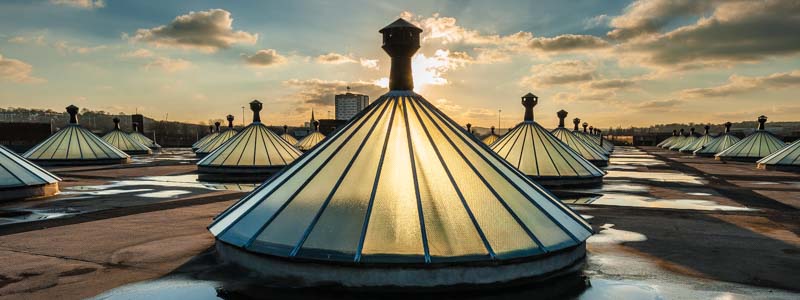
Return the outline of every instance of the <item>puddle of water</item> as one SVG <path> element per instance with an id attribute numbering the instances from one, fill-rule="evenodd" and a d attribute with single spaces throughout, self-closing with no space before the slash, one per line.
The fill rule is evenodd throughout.
<path id="1" fill-rule="evenodd" d="M 631 206 L 636 207 L 660 208 L 679 209 L 702 210 L 714 211 L 712 210 L 729 211 L 756 211 L 746 207 L 741 207 L 722 205 L 714 201 L 707 200 L 687 199 L 661 199 L 643 196 L 622 194 L 610 193 L 602 196 L 592 202 L 592 204 L 603 205 Z"/>
<path id="2" fill-rule="evenodd" d="M 643 179 L 658 182 L 671 182 L 693 184 L 706 184 L 706 181 L 701 179 L 698 177 L 682 173 L 647 172 L 616 171 L 609 171 L 605 178 L 628 178 Z"/>
<path id="3" fill-rule="evenodd" d="M 71 208 L 55 208 L 53 209 L 28 209 L 6 210 L 0 210 L 0 225 L 7 224 L 11 224 L 36 221 L 48 219 L 65 217 L 82 213 L 82 211 Z"/>
<path id="4" fill-rule="evenodd" d="M 712 196 L 712 194 L 711 193 L 695 192 L 691 192 L 687 193 L 688 195 L 699 196 Z"/>
<path id="5" fill-rule="evenodd" d="M 215 282 L 184 279 L 162 279 L 132 284 L 111 290 L 89 299 L 139 299 L 156 300 L 163 299 L 167 300 L 176 299 L 195 299 L 199 300 L 206 299 L 224 299 L 218 296 L 217 290 L 218 286 Z"/>
<path id="6" fill-rule="evenodd" d="M 612 157 L 610 161 L 612 165 L 628 165 L 643 166 L 666 165 L 665 162 L 654 159 L 642 158 L 622 158 Z"/>
<path id="7" fill-rule="evenodd" d="M 151 186 L 179 188 L 193 188 L 211 190 L 251 191 L 260 185 L 260 183 L 219 183 L 198 181 L 198 174 L 188 174 L 186 175 L 154 176 L 149 176 L 127 180 L 113 181 L 109 184 L 88 186 L 78 186 L 65 188 L 70 191 L 74 191 L 77 194 L 106 195 L 121 193 L 152 191 L 152 189 L 146 189 L 124 190 L 119 188 L 125 187 L 146 186 Z"/>
<path id="8" fill-rule="evenodd" d="M 776 182 L 752 182 L 752 184 L 757 185 L 777 185 L 781 183 Z"/>
<path id="9" fill-rule="evenodd" d="M 71 187 L 65 188 L 69 191 L 64 191 L 60 194 L 69 195 L 73 194 L 88 195 L 96 196 L 103 195 L 115 195 L 120 194 L 131 193 L 146 192 L 154 190 L 152 189 L 132 189 L 128 190 L 120 189 L 103 189 L 102 186 L 84 186 L 86 187 L 79 186 Z"/>
<path id="10" fill-rule="evenodd" d="M 636 232 L 616 229 L 613 228 L 615 224 L 605 224 L 599 227 L 601 228 L 600 232 L 590 237 L 587 241 L 587 243 L 602 244 L 619 244 L 627 242 L 639 242 L 646 241 L 647 237 L 644 235 Z"/>
<path id="11" fill-rule="evenodd" d="M 160 191 L 141 194 L 137 195 L 137 196 L 141 197 L 150 198 L 172 198 L 177 196 L 191 193 L 190 191 L 180 190 L 163 190 L 165 191 Z"/>

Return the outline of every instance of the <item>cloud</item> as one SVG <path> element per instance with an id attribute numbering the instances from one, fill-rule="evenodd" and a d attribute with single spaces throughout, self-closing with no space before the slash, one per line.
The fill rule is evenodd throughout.
<path id="1" fill-rule="evenodd" d="M 124 58 L 146 58 L 153 57 L 154 53 L 151 51 L 147 49 L 139 49 L 132 51 L 121 54 L 120 56 Z"/>
<path id="2" fill-rule="evenodd" d="M 795 70 L 790 72 L 776 73 L 767 76 L 757 77 L 749 77 L 733 75 L 729 77 L 728 83 L 716 87 L 687 89 L 680 92 L 687 97 L 701 98 L 699 97 L 723 97 L 746 93 L 748 92 L 795 87 L 800 87 L 800 70 Z"/>
<path id="3" fill-rule="evenodd" d="M 587 87 L 594 89 L 621 89 L 631 87 L 637 84 L 637 80 L 633 79 L 602 79 L 598 80 L 595 80 L 589 83 Z"/>
<path id="4" fill-rule="evenodd" d="M 373 97 L 386 92 L 386 89 L 370 82 L 359 81 L 351 82 L 332 80 L 311 79 L 307 80 L 292 79 L 283 82 L 284 85 L 299 90 L 291 97 L 297 99 L 306 104 L 331 106 L 334 102 L 334 95 L 344 92 L 348 86 L 352 88 L 352 92 L 369 95 Z"/>
<path id="5" fill-rule="evenodd" d="M 16 36 L 9 39 L 8 40 L 9 43 L 18 44 L 32 44 L 41 46 L 46 45 L 45 38 L 43 35 L 39 35 L 35 36 L 31 36 L 29 37 L 23 36 Z"/>
<path id="6" fill-rule="evenodd" d="M 424 29 L 422 36 L 423 42 L 458 46 L 471 47 L 475 57 L 482 58 L 492 58 L 496 61 L 505 61 L 507 55 L 533 52 L 540 53 L 556 53 L 604 48 L 610 46 L 608 42 L 597 36 L 568 34 L 551 37 L 536 37 L 532 33 L 522 31 L 508 35 L 484 34 L 479 31 L 465 28 L 458 25 L 456 18 L 448 17 L 443 17 L 438 14 L 428 17 L 416 16 L 409 12 L 403 12 L 402 16 Z M 481 54 L 484 52 L 491 52 L 488 54 Z"/>
<path id="7" fill-rule="evenodd" d="M 249 65 L 259 67 L 265 67 L 272 66 L 284 63 L 287 59 L 283 56 L 279 54 L 276 50 L 272 49 L 265 49 L 257 51 L 254 55 L 242 55 L 245 61 Z"/>
<path id="8" fill-rule="evenodd" d="M 672 99 L 667 100 L 656 100 L 646 101 L 633 106 L 634 109 L 638 111 L 649 112 L 665 112 L 674 111 L 682 105 L 686 104 L 686 100 Z"/>
<path id="9" fill-rule="evenodd" d="M 169 24 L 147 29 L 138 29 L 129 40 L 136 42 L 146 42 L 161 47 L 173 47 L 189 49 L 194 49 L 205 52 L 213 52 L 230 47 L 235 44 L 255 44 L 258 38 L 258 34 L 254 34 L 243 31 L 234 31 L 232 27 L 233 20 L 229 11 L 221 9 L 212 9 L 207 11 L 193 12 L 178 16 Z"/>
<path id="10" fill-rule="evenodd" d="M 676 18 L 692 15 L 699 15 L 707 11 L 711 8 L 713 3 L 719 1 L 699 0 L 637 0 L 630 4 L 625 10 L 624 14 L 612 18 L 608 24 L 615 29 L 608 33 L 608 36 L 615 39 L 625 40 L 643 35 L 657 32 L 671 22 Z"/>
<path id="11" fill-rule="evenodd" d="M 528 44 L 528 47 L 535 50 L 540 50 L 550 52 L 560 52 L 604 48 L 609 46 L 608 42 L 598 37 L 589 35 L 583 35 L 565 34 L 550 38 L 544 37 L 532 38 Z"/>
<path id="12" fill-rule="evenodd" d="M 0 80 L 1 80 L 19 83 L 38 83 L 43 82 L 46 80 L 30 76 L 33 69 L 31 65 L 22 61 L 14 59 L 5 58 L 0 54 Z"/>
<path id="13" fill-rule="evenodd" d="M 65 55 L 74 53 L 81 54 L 87 54 L 107 49 L 109 47 L 105 45 L 100 45 L 92 47 L 84 46 L 73 46 L 68 43 L 70 42 L 63 41 L 60 41 L 53 43 L 53 46 L 60 54 Z"/>
<path id="14" fill-rule="evenodd" d="M 609 90 L 598 90 L 580 89 L 574 92 L 560 92 L 556 94 L 553 98 L 558 103 L 583 102 L 607 102 L 614 101 L 616 96 L 616 92 Z"/>
<path id="15" fill-rule="evenodd" d="M 596 76 L 596 70 L 594 66 L 583 61 L 575 60 L 565 60 L 544 64 L 536 65 L 531 68 L 530 73 L 535 74 L 523 78 L 521 82 L 523 85 L 536 87 L 584 82 L 593 80 Z"/>
<path id="16" fill-rule="evenodd" d="M 61 5 L 73 7 L 85 9 L 90 9 L 101 8 L 105 7 L 105 2 L 102 0 L 50 0 L 50 3 L 58 5 Z"/>
<path id="17" fill-rule="evenodd" d="M 345 55 L 331 52 L 331 53 L 326 54 L 316 57 L 316 62 L 324 64 L 336 64 L 353 63 L 358 62 L 350 55 Z"/>
<path id="18" fill-rule="evenodd" d="M 713 6 L 713 13 L 707 17 L 700 17 L 695 23 L 677 28 L 669 32 L 649 35 L 621 45 L 620 49 L 632 55 L 637 53 L 642 55 L 641 61 L 646 64 L 670 68 L 699 68 L 708 66 L 731 65 L 743 62 L 754 62 L 775 56 L 795 55 L 800 52 L 800 34 L 789 28 L 800 28 L 800 2 L 793 0 L 767 0 L 763 1 L 699 1 L 703 4 Z M 664 15 L 665 19 L 687 11 L 701 10 L 693 0 L 673 15 Z M 641 33 L 645 27 L 634 27 Z M 639 1 L 643 2 L 662 2 L 660 1 Z"/>
<path id="19" fill-rule="evenodd" d="M 366 68 L 371 69 L 378 70 L 379 68 L 378 64 L 379 60 L 375 59 L 367 59 L 361 58 L 360 61 L 361 66 Z"/>
<path id="20" fill-rule="evenodd" d="M 158 57 L 150 62 L 144 65 L 144 69 L 148 71 L 157 69 L 169 73 L 171 73 L 187 69 L 192 66 L 191 62 L 183 59 L 173 59 L 165 57 Z"/>
<path id="21" fill-rule="evenodd" d="M 610 23 L 611 19 L 613 18 L 605 14 L 603 14 L 584 20 L 584 29 L 590 29 L 603 26 L 606 26 Z"/>

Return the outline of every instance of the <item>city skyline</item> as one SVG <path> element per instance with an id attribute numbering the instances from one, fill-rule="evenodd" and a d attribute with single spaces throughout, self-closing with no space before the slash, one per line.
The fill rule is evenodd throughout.
<path id="1" fill-rule="evenodd" d="M 380 37 L 375 29 L 389 19 L 403 17 L 424 29 L 422 47 L 413 61 L 416 90 L 459 123 L 487 127 L 497 124 L 498 110 L 502 110 L 501 127 L 510 127 L 522 121 L 521 95 L 531 91 L 542 99 L 534 111 L 537 122 L 547 127 L 555 127 L 560 108 L 599 127 L 636 126 L 675 122 L 696 123 L 753 120 L 764 113 L 772 121 L 794 121 L 800 109 L 796 96 L 800 88 L 800 38 L 790 29 L 797 28 L 800 5 L 791 1 L 613 1 L 468 3 L 452 1 L 393 3 L 389 2 L 351 1 L 333 4 L 322 1 L 230 3 L 164 1 L 155 3 L 85 0 L 56 0 L 48 1 L 16 1 L 0 3 L 0 83 L 0 106 L 7 107 L 49 108 L 58 111 L 71 104 L 95 110 L 143 114 L 159 119 L 168 113 L 172 121 L 201 122 L 231 114 L 239 117 L 241 108 L 254 98 L 264 102 L 263 119 L 270 124 L 303 124 L 313 107 L 318 112 L 333 111 L 334 94 L 344 93 L 347 86 L 374 99 L 386 91 L 389 58 L 376 44 Z"/>

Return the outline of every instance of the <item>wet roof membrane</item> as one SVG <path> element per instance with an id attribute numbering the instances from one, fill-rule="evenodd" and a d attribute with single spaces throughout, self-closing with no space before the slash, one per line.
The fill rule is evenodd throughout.
<path id="1" fill-rule="evenodd" d="M 413 83 L 410 79 L 410 56 L 408 56 L 408 79 L 394 72 L 390 84 L 393 89 L 373 102 L 346 125 L 215 218 L 209 229 L 224 246 L 240 252 L 223 252 L 244 265 L 252 267 L 270 257 L 290 258 L 286 270 L 309 267 L 292 261 L 334 262 L 330 274 L 318 270 L 301 274 L 305 283 L 317 278 L 350 282 L 362 280 L 358 285 L 438 285 L 423 278 L 443 269 L 426 267 L 433 264 L 489 262 L 554 256 L 582 245 L 592 233 L 591 227 L 579 216 L 544 189 L 510 166 L 421 96 L 413 92 Z M 374 264 L 401 268 L 384 270 L 374 277 L 361 267 L 350 273 L 342 264 L 357 266 Z M 392 54 L 394 39 L 408 37 L 384 34 L 384 48 L 395 59 L 405 59 Z M 524 270 L 539 271 L 559 269 L 572 262 L 562 261 Z M 471 280 L 449 275 L 435 278 L 444 284 L 464 283 Z M 393 270 L 411 273 L 413 268 L 425 268 L 419 276 L 394 276 Z M 256 252 L 267 256 L 240 256 L 249 252 Z M 472 272 L 465 264 L 458 274 Z M 272 272 L 273 268 L 265 267 L 261 271 Z"/>
<path id="2" fill-rule="evenodd" d="M 313 121 L 314 131 L 294 144 L 296 148 L 302 151 L 307 151 L 313 148 L 318 144 L 325 139 L 325 135 L 319 132 L 319 124 L 317 121 Z"/>
<path id="3" fill-rule="evenodd" d="M 77 117 L 78 107 L 71 105 L 66 109 L 70 116 L 70 123 L 52 135 L 23 154 L 26 159 L 42 164 L 102 164 L 125 163 L 129 162 L 130 156 L 79 125 Z"/>
<path id="4" fill-rule="evenodd" d="M 196 155 L 202 157 L 212 152 L 218 148 L 226 142 L 237 134 L 237 132 L 234 128 L 233 123 L 234 118 L 231 114 L 227 116 L 228 125 L 226 129 L 222 131 L 217 135 L 204 144 L 195 151 Z"/>
<path id="5" fill-rule="evenodd" d="M 201 171 L 211 168 L 238 168 L 251 169 L 281 168 L 298 158 L 302 153 L 270 130 L 261 122 L 259 113 L 262 108 L 262 102 L 255 100 L 249 104 L 254 115 L 253 122 L 197 163 Z"/>
<path id="6" fill-rule="evenodd" d="M 598 168 L 533 120 L 533 108 L 538 102 L 538 98 L 528 98 L 526 94 L 523 98 L 523 104 L 526 108 L 525 120 L 514 128 L 491 146 L 491 149 L 515 167 L 538 182 L 547 185 L 555 185 L 589 183 L 598 183 L 606 173 Z"/>
<path id="7" fill-rule="evenodd" d="M 786 144 L 770 132 L 765 130 L 765 125 L 767 118 L 761 115 L 758 119 L 759 124 L 757 130 L 733 145 L 715 155 L 716 160 L 726 160 L 755 161 L 775 152 L 784 147 Z"/>
<path id="8" fill-rule="evenodd" d="M 117 148 L 130 155 L 148 154 L 152 153 L 149 147 L 137 141 L 132 138 L 126 133 L 121 130 L 119 126 L 120 119 L 115 117 L 113 120 L 115 124 L 115 128 L 103 136 L 102 139 Z"/>
<path id="9" fill-rule="evenodd" d="M 58 183 L 61 179 L 12 151 L 0 145 L 0 200 L 6 200 L 20 198 L 51 195 L 58 192 Z M 49 185 L 52 188 L 41 188 Z M 10 190 L 19 191 L 21 193 L 12 192 Z"/>
<path id="10" fill-rule="evenodd" d="M 758 168 L 764 169 L 775 168 L 788 168 L 795 169 L 800 168 L 800 140 L 797 140 L 789 145 L 757 161 L 758 165 Z"/>
<path id="11" fill-rule="evenodd" d="M 567 115 L 566 111 L 562 110 L 557 113 L 560 120 L 558 127 L 552 131 L 552 134 L 566 144 L 572 149 L 577 152 L 588 161 L 598 166 L 607 166 L 609 157 L 592 147 L 590 143 L 579 137 L 572 131 L 564 127 L 564 119 Z M 574 131 L 577 131 L 581 119 L 573 119 L 574 127 Z"/>

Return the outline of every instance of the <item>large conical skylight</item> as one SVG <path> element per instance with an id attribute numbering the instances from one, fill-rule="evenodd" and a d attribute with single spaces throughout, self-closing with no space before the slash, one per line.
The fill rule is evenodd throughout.
<path id="1" fill-rule="evenodd" d="M 291 145 L 293 145 L 297 144 L 298 140 L 296 140 L 293 136 L 288 133 L 288 127 L 289 126 L 285 125 L 283 127 L 283 134 L 282 134 L 279 136 L 285 140 L 285 141 Z"/>
<path id="2" fill-rule="evenodd" d="M 115 125 L 114 129 L 102 137 L 102 139 L 117 148 L 130 155 L 146 154 L 150 154 L 151 152 L 150 148 L 133 139 L 126 133 L 121 130 L 119 126 L 120 119 L 115 117 L 113 120 Z"/>
<path id="3" fill-rule="evenodd" d="M 783 168 L 797 170 L 800 166 L 800 139 L 791 144 L 758 161 L 758 168 L 765 169 L 775 168 L 779 169 Z"/>
<path id="4" fill-rule="evenodd" d="M 730 122 L 725 123 L 726 130 L 718 136 L 714 138 L 711 142 L 694 151 L 693 154 L 697 156 L 707 156 L 705 157 L 713 156 L 718 153 L 724 150 L 737 143 L 740 139 L 730 133 L 730 129 L 732 124 Z"/>
<path id="5" fill-rule="evenodd" d="M 607 166 L 609 158 L 604 154 L 592 148 L 590 142 L 587 142 L 568 129 L 564 128 L 564 120 L 567 116 L 567 112 L 563 110 L 560 110 L 557 115 L 560 119 L 559 126 L 551 132 L 552 134 L 568 145 L 573 150 L 577 152 L 588 161 L 598 166 Z M 577 118 L 573 120 L 574 126 L 574 131 L 578 130 L 580 119 Z"/>
<path id="6" fill-rule="evenodd" d="M 786 145 L 783 141 L 776 137 L 770 132 L 765 130 L 765 123 L 767 119 L 764 115 L 758 118 L 759 126 L 757 130 L 751 134 L 730 147 L 715 155 L 716 159 L 721 160 L 755 161 L 775 152 L 782 148 Z"/>
<path id="7" fill-rule="evenodd" d="M 704 132 L 703 136 L 697 138 L 691 142 L 687 142 L 685 146 L 681 147 L 679 150 L 680 152 L 691 153 L 699 149 L 713 141 L 716 138 L 712 136 L 709 133 L 710 126 L 706 125 L 704 128 Z"/>
<path id="8" fill-rule="evenodd" d="M 525 120 L 491 146 L 493 150 L 522 172 L 541 183 L 552 185 L 560 185 L 584 183 L 596 183 L 601 181 L 605 173 L 572 149 L 533 120 L 533 108 L 538 102 L 538 97 L 529 93 L 522 98 L 525 109 Z"/>
<path id="9" fill-rule="evenodd" d="M 201 170 L 212 168 L 268 168 L 279 169 L 290 163 L 300 156 L 301 152 L 296 149 L 270 130 L 261 122 L 259 113 L 262 108 L 261 102 L 255 100 L 249 104 L 254 115 L 252 123 L 197 163 Z"/>
<path id="10" fill-rule="evenodd" d="M 399 55 L 395 47 L 418 47 L 420 30 L 404 21 L 384 34 L 384 47 L 394 60 L 407 60 L 407 71 L 401 62 L 394 63 L 390 81 L 391 91 L 373 102 L 347 124 L 216 218 L 209 229 L 225 246 L 275 256 L 317 261 L 335 261 L 353 264 L 403 264 L 414 268 L 426 264 L 504 260 L 554 255 L 561 249 L 574 249 L 591 235 L 591 227 L 557 199 L 508 165 L 421 96 L 414 93 L 410 69 L 410 56 Z M 396 39 L 408 39 L 401 46 Z M 402 52 L 413 54 L 416 48 Z"/>
<path id="11" fill-rule="evenodd" d="M 313 148 L 319 143 L 325 139 L 325 135 L 321 134 L 319 131 L 319 124 L 317 121 L 313 121 L 314 131 L 296 143 L 295 146 L 298 149 L 302 151 L 307 151 Z"/>
<path id="12" fill-rule="evenodd" d="M 196 155 L 201 157 L 206 155 L 210 153 L 215 150 L 237 134 L 237 132 L 234 128 L 233 123 L 234 118 L 232 115 L 228 115 L 227 118 L 228 123 L 228 127 L 199 148 L 195 151 Z"/>
<path id="13" fill-rule="evenodd" d="M 698 138 L 695 134 L 695 128 L 691 127 L 689 133 L 685 138 L 678 140 L 674 143 L 668 148 L 669 150 L 678 151 L 684 147 L 695 142 Z"/>
<path id="14" fill-rule="evenodd" d="M 209 134 L 206 135 L 201 138 L 193 144 L 192 145 L 192 151 L 195 151 L 207 143 L 219 134 L 219 128 L 220 124 L 219 122 L 215 122 L 215 126 L 209 126 L 210 132 L 209 130 Z"/>
<path id="15" fill-rule="evenodd" d="M 128 162 L 130 156 L 106 142 L 94 134 L 79 125 L 77 119 L 78 107 L 71 105 L 66 109 L 70 116 L 70 120 L 69 124 L 60 130 L 26 152 L 23 157 L 41 164 L 99 164 L 122 163 Z"/>
<path id="16" fill-rule="evenodd" d="M 139 125 L 141 125 L 137 123 L 133 123 L 134 130 L 130 133 L 129 134 L 130 137 L 135 140 L 142 144 L 143 144 L 152 149 L 158 149 L 162 147 L 153 140 L 147 137 L 138 131 Z"/>
<path id="17" fill-rule="evenodd" d="M 0 145 L 0 200 L 5 200 L 28 197 L 47 196 L 58 192 L 58 183 L 61 179 L 20 156 L 12 151 Z"/>
<path id="18" fill-rule="evenodd" d="M 495 127 L 493 126 L 492 125 L 490 134 L 482 139 L 482 142 L 487 145 L 491 145 L 492 144 L 500 138 L 500 136 L 495 133 Z"/>

